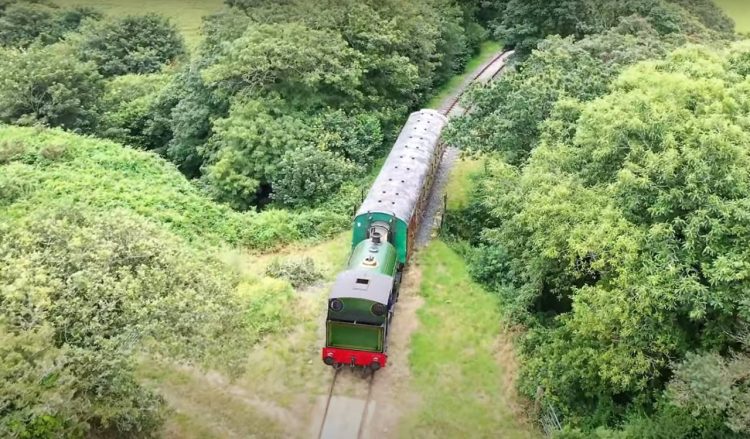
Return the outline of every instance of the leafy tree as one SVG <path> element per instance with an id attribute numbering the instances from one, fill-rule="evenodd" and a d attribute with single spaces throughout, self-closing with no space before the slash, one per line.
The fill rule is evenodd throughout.
<path id="1" fill-rule="evenodd" d="M 217 198 L 239 209 L 247 209 L 260 200 L 269 192 L 272 178 L 280 169 L 280 160 L 286 151 L 299 149 L 313 142 L 312 129 L 307 123 L 297 118 L 289 116 L 275 117 L 263 103 L 252 100 L 237 101 L 233 104 L 228 117 L 217 120 L 214 126 L 215 133 L 205 154 L 208 158 L 208 164 L 204 178 Z"/>
<path id="2" fill-rule="evenodd" d="M 304 147 L 300 149 L 285 152 L 273 177 L 273 198 L 287 205 L 296 206 L 315 205 L 337 191 L 343 183 L 351 178 L 356 172 L 356 167 L 349 161 L 329 151 L 314 147 Z"/>
<path id="3" fill-rule="evenodd" d="M 221 55 L 223 50 L 222 45 L 236 40 L 242 36 L 253 21 L 245 14 L 234 8 L 225 8 L 219 12 L 205 17 L 204 16 L 202 29 L 203 39 L 199 48 L 199 61 L 208 65 L 214 64 Z"/>
<path id="4" fill-rule="evenodd" d="M 46 48 L 33 48 L 23 51 L 11 49 L 2 50 L 0 61 L 0 122 L 25 125 L 37 123 L 78 131 L 90 131 L 95 127 L 98 115 L 100 98 L 104 87 L 103 80 L 92 64 L 78 61 L 65 46 L 50 46 Z"/>
<path id="5" fill-rule="evenodd" d="M 544 127 L 540 143 L 521 170 L 502 163 L 491 166 L 487 177 L 481 181 L 476 197 L 484 216 L 478 260 L 488 266 L 475 269 L 508 303 L 514 317 L 532 328 L 523 343 L 524 365 L 520 382 L 521 391 L 533 398 L 542 387 L 545 400 L 556 407 L 569 425 L 589 429 L 622 421 L 628 413 L 653 410 L 669 380 L 673 361 L 682 361 L 690 351 L 710 349 L 722 353 L 736 344 L 730 335 L 739 332 L 750 315 L 746 260 L 750 232 L 744 219 L 750 198 L 748 141 L 746 80 L 732 71 L 732 59 L 742 58 L 742 44 L 720 55 L 707 48 L 690 47 L 673 52 L 665 61 L 650 61 L 628 70 L 616 80 L 609 95 L 589 102 L 566 99 L 559 101 Z M 696 412 L 687 404 L 683 405 L 699 419 L 691 428 L 700 429 L 713 425 L 717 411 Z M 683 381 L 692 374 L 692 366 L 686 366 Z M 719 415 L 738 420 L 731 410 Z M 679 407 L 663 415 L 678 417 Z"/>
<path id="6" fill-rule="evenodd" d="M 501 40 L 516 46 L 521 51 L 529 52 L 537 43 L 541 39 L 549 35 L 573 36 L 582 37 L 588 29 L 583 27 L 588 20 L 588 10 L 586 1 L 574 0 L 533 0 L 529 1 L 521 0 L 509 0 L 505 6 L 500 26 L 496 32 Z"/>
<path id="7" fill-rule="evenodd" d="M 102 15 L 94 9 L 83 7 L 78 7 L 70 9 L 61 9 L 51 3 L 41 2 L 12 2 L 0 11 L 0 46 L 13 47 L 27 47 L 33 43 L 47 45 L 60 41 L 65 35 L 78 29 L 84 20 L 88 19 L 97 20 L 101 19 Z"/>
<path id="8" fill-rule="evenodd" d="M 610 83 L 624 67 L 635 62 L 665 54 L 668 48 L 681 40 L 663 40 L 644 19 L 629 18 L 621 21 L 620 25 L 604 33 L 586 37 L 579 41 L 569 38 L 550 37 L 540 42 L 538 47 L 518 68 L 487 87 L 473 90 L 468 97 L 473 112 L 459 119 L 447 131 L 449 142 L 468 151 L 501 152 L 510 163 L 522 163 L 538 142 L 543 121 L 549 117 L 557 101 L 569 96 L 579 100 L 591 100 L 606 93 Z"/>
<path id="9" fill-rule="evenodd" d="M 550 1 L 534 0 L 530 1 L 518 0 L 509 0 L 496 27 L 496 35 L 507 43 L 516 46 L 520 54 L 529 54 L 540 40 L 550 35 L 572 36 L 578 40 L 588 34 L 599 33 L 617 25 L 621 18 L 636 15 L 643 17 L 662 35 L 679 34 L 695 36 L 697 40 L 716 37 L 731 38 L 733 33 L 730 20 L 710 0 L 627 0 L 623 1 L 603 0 L 558 0 Z"/>
<path id="10" fill-rule="evenodd" d="M 319 132 L 318 138 L 321 144 L 325 144 L 325 149 L 340 155 L 353 162 L 362 166 L 368 166 L 372 160 L 375 151 L 382 147 L 384 139 L 380 124 L 376 114 L 364 113 L 348 116 L 341 110 L 325 113 L 316 122 L 316 128 Z"/>
<path id="11" fill-rule="evenodd" d="M 720 33 L 724 37 L 730 39 L 734 37 L 735 29 L 733 20 L 712 0 L 670 0 L 683 7 L 699 20 L 703 25 Z"/>
<path id="12" fill-rule="evenodd" d="M 312 112 L 319 108 L 327 106 L 342 107 L 357 99 L 356 88 L 360 81 L 361 71 L 357 54 L 347 46 L 343 40 L 333 33 L 311 29 L 299 24 L 290 23 L 274 25 L 256 25 L 249 27 L 243 36 L 232 42 L 217 63 L 206 70 L 204 76 L 209 84 L 216 84 L 233 94 L 241 92 L 249 95 L 280 98 L 294 109 Z"/>
<path id="13" fill-rule="evenodd" d="M 181 35 L 174 25 L 167 19 L 155 14 L 148 14 L 139 16 L 128 16 L 87 23 L 81 28 L 80 33 L 75 39 L 78 55 L 82 60 L 94 62 L 98 67 L 101 74 L 108 77 L 131 73 L 144 74 L 157 72 L 166 64 L 173 62 L 184 53 L 184 45 Z"/>
<path id="14" fill-rule="evenodd" d="M 169 80 L 169 76 L 158 74 L 152 75 L 126 75 L 113 78 L 107 82 L 106 89 L 102 99 L 102 107 L 106 109 L 103 113 L 99 129 L 100 135 L 127 145 L 149 149 L 163 147 L 161 136 L 154 136 L 151 128 L 154 115 L 154 108 L 160 92 L 166 85 Z"/>

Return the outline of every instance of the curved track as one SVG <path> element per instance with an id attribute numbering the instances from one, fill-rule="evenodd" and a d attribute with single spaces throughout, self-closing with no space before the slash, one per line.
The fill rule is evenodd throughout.
<path id="1" fill-rule="evenodd" d="M 337 390 L 337 384 L 343 384 L 339 377 L 343 371 L 337 368 L 333 373 L 318 432 L 317 439 L 332 438 L 353 438 L 362 439 L 365 435 L 365 429 L 371 407 L 373 407 L 372 396 L 376 373 L 368 373 L 366 380 L 356 376 L 355 372 L 348 374 L 355 380 L 349 380 L 349 393 L 359 394 L 364 399 L 345 396 L 346 392 Z M 429 240 L 435 225 L 435 219 L 443 206 L 443 194 L 448 175 L 458 155 L 458 150 L 449 146 L 443 156 L 437 177 L 431 190 L 430 202 L 422 220 L 417 239 L 417 246 L 424 246 Z M 507 59 L 513 54 L 512 50 L 499 53 L 479 68 L 477 72 L 469 77 L 450 98 L 448 98 L 438 111 L 450 118 L 468 113 L 471 109 L 465 109 L 460 106 L 460 99 L 471 84 L 488 82 L 497 77 L 505 68 Z"/>

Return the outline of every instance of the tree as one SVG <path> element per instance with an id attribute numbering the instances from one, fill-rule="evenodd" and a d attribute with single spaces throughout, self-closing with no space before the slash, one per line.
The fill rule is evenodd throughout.
<path id="1" fill-rule="evenodd" d="M 516 47 L 520 54 L 529 54 L 541 39 L 551 35 L 570 36 L 579 39 L 586 35 L 603 32 L 612 27 L 616 26 L 621 18 L 636 15 L 643 17 L 662 35 L 679 34 L 694 36 L 697 41 L 703 39 L 732 38 L 731 21 L 709 0 L 627 0 L 623 1 L 603 0 L 557 0 L 551 1 L 535 0 L 531 1 L 517 0 L 509 0 L 497 25 L 495 31 L 497 37 Z"/>
<path id="2" fill-rule="evenodd" d="M 105 91 L 102 100 L 103 113 L 98 131 L 101 136 L 117 141 L 126 145 L 148 149 L 156 149 L 164 146 L 160 137 L 152 135 L 150 128 L 153 123 L 156 102 L 162 89 L 166 86 L 170 78 L 162 74 L 154 74 L 152 75 L 126 75 L 113 78 L 107 82 Z"/>
<path id="3" fill-rule="evenodd" d="M 315 128 L 319 133 L 318 138 L 321 144 L 325 145 L 325 149 L 342 156 L 360 166 L 369 166 L 373 159 L 375 151 L 382 147 L 384 139 L 379 120 L 376 114 L 364 113 L 348 116 L 341 110 L 325 113 L 315 121 Z"/>
<path id="4" fill-rule="evenodd" d="M 664 61 L 648 61 L 626 71 L 614 82 L 608 95 L 588 102 L 566 99 L 560 100 L 543 126 L 541 141 L 522 169 L 500 163 L 490 167 L 475 196 L 484 217 L 477 262 L 487 264 L 475 269 L 509 305 L 514 317 L 531 328 L 523 343 L 524 366 L 519 387 L 528 397 L 537 397 L 539 388 L 544 388 L 544 401 L 553 404 L 569 425 L 587 429 L 619 423 L 629 414 L 654 411 L 672 372 L 673 363 L 688 359 L 687 352 L 707 350 L 725 352 L 737 344 L 731 335 L 740 332 L 750 316 L 748 249 L 750 230 L 744 215 L 750 205 L 750 156 L 746 106 L 732 103 L 746 101 L 746 80 L 731 70 L 747 46 L 740 45 L 720 54 L 708 48 L 690 47 L 675 51 Z M 717 412 L 706 405 L 705 425 L 712 425 Z M 743 422 L 731 409 L 719 415 Z M 744 392 L 735 397 L 742 404 Z"/>
<path id="5" fill-rule="evenodd" d="M 78 7 L 70 9 L 61 9 L 50 3 L 40 2 L 12 2 L 0 11 L 0 46 L 13 47 L 27 47 L 34 43 L 46 45 L 58 42 L 67 34 L 77 30 L 85 19 L 98 20 L 102 18 L 101 14 L 94 9 L 83 7 Z"/>
<path id="6" fill-rule="evenodd" d="M 149 14 L 138 16 L 128 16 L 87 23 L 81 29 L 74 42 L 79 57 L 85 61 L 90 61 L 96 64 L 101 74 L 108 77 L 131 73 L 144 74 L 157 72 L 165 65 L 174 61 L 184 53 L 184 44 L 181 35 L 174 25 L 167 19 L 155 14 Z"/>
<path id="7" fill-rule="evenodd" d="M 219 86 L 232 94 L 242 93 L 248 96 L 277 98 L 292 109 L 311 112 L 329 105 L 338 108 L 349 106 L 359 99 L 357 89 L 361 79 L 361 70 L 358 55 L 337 35 L 330 32 L 311 29 L 298 23 L 271 25 L 262 24 L 250 26 L 243 36 L 231 42 L 217 62 L 205 71 L 204 77 L 209 84 Z"/>
<path id="8" fill-rule="evenodd" d="M 0 60 L 0 122 L 25 125 L 37 123 L 78 131 L 90 131 L 95 127 L 98 116 L 100 98 L 105 84 L 93 64 L 78 61 L 65 46 L 56 45 L 45 48 L 32 48 L 26 51 L 11 49 L 2 50 Z"/>
<path id="9" fill-rule="evenodd" d="M 501 152 L 506 160 L 515 164 L 523 163 L 538 143 L 543 123 L 550 115 L 557 101 L 569 97 L 584 101 L 591 100 L 606 93 L 610 83 L 624 67 L 637 61 L 662 55 L 681 39 L 663 40 L 644 19 L 628 18 L 621 21 L 620 25 L 604 33 L 586 37 L 578 41 L 568 38 L 550 37 L 540 42 L 537 49 L 514 71 L 509 72 L 490 86 L 473 90 L 468 97 L 472 112 L 451 125 L 446 132 L 450 143 L 468 151 Z"/>
<path id="10" fill-rule="evenodd" d="M 252 100 L 234 102 L 227 117 L 216 121 L 214 125 L 214 133 L 208 148 L 204 153 L 207 161 L 204 178 L 214 196 L 238 209 L 247 209 L 267 196 L 273 176 L 278 172 L 281 158 L 286 151 L 299 149 L 314 142 L 313 131 L 306 122 L 291 116 L 283 116 L 275 117 L 263 103 Z"/>

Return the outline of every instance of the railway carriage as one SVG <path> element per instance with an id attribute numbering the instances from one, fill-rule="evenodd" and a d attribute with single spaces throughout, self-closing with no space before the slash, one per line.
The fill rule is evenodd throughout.
<path id="1" fill-rule="evenodd" d="M 387 336 L 394 305 L 397 299 L 402 272 L 414 250 L 416 236 L 444 150 L 440 137 L 443 128 L 447 121 L 446 117 L 434 110 L 422 110 L 411 114 L 366 198 L 357 212 L 353 222 L 352 251 L 346 270 L 337 277 L 329 297 L 326 327 L 326 345 L 322 351 L 323 362 L 332 366 L 347 365 L 365 367 L 376 370 L 387 364 Z"/>

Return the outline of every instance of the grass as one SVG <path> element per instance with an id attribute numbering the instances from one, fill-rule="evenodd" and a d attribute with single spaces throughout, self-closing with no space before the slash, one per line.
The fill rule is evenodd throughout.
<path id="1" fill-rule="evenodd" d="M 454 94 L 456 90 L 460 87 L 471 73 L 488 60 L 502 48 L 502 43 L 493 41 L 487 41 L 482 43 L 479 53 L 468 62 L 462 74 L 454 76 L 450 80 L 437 90 L 435 94 L 426 105 L 426 108 L 436 109 L 440 107 L 443 101 L 448 97 Z"/>
<path id="2" fill-rule="evenodd" d="M 109 15 L 124 15 L 133 14 L 156 13 L 169 18 L 175 23 L 185 38 L 189 47 L 193 48 L 197 46 L 201 37 L 200 33 L 202 22 L 202 17 L 220 10 L 223 5 L 223 0 L 160 0 L 156 1 L 142 0 L 130 0 L 126 1 L 116 0 L 56 0 L 55 3 L 66 7 L 79 5 L 93 7 Z"/>
<path id="3" fill-rule="evenodd" d="M 416 413 L 406 415 L 400 433 L 402 437 L 436 438 L 440 437 L 503 438 L 527 438 L 540 436 L 530 426 L 523 423 L 524 417 L 515 400 L 514 380 L 515 370 L 512 344 L 501 330 L 502 318 L 496 299 L 472 281 L 460 256 L 440 241 L 434 241 L 420 256 L 418 262 L 423 274 L 420 292 L 426 302 L 418 312 L 420 327 L 412 338 L 410 361 L 414 388 L 420 393 L 423 403 Z"/>
<path id="4" fill-rule="evenodd" d="M 233 391 L 229 387 L 186 369 L 181 369 L 154 362 L 141 364 L 138 371 L 141 380 L 158 388 L 169 404 L 172 411 L 160 436 L 165 438 L 204 439 L 233 437 L 275 438 L 283 436 L 282 429 L 277 420 L 262 411 L 257 402 L 238 391 Z"/>
<path id="5" fill-rule="evenodd" d="M 472 175 L 479 173 L 483 168 L 484 164 L 484 160 L 471 158 L 461 158 L 455 164 L 452 170 L 447 184 L 446 191 L 448 198 L 448 211 L 454 211 L 459 210 L 465 207 L 468 203 L 472 188 Z"/>
<path id="6" fill-rule="evenodd" d="M 750 2 L 747 0 L 715 0 L 718 5 L 725 10 L 728 15 L 735 20 L 737 31 L 743 33 L 750 33 Z"/>
<path id="7" fill-rule="evenodd" d="M 317 245 L 292 244 L 272 253 L 257 254 L 235 249 L 222 251 L 220 258 L 243 277 L 238 293 L 256 297 L 257 309 L 252 310 L 251 317 L 258 322 L 252 329 L 262 329 L 258 343 L 247 353 L 245 371 L 232 381 L 216 372 L 209 373 L 145 359 L 138 366 L 139 377 L 166 398 L 172 411 L 168 417 L 163 438 L 191 438 L 305 437 L 316 413 L 317 398 L 324 393 L 330 371 L 319 361 L 319 350 L 323 342 L 323 318 L 330 282 L 345 264 L 350 248 L 351 233 L 347 232 Z M 284 281 L 265 277 L 266 266 L 275 259 L 296 259 L 311 257 L 325 278 L 316 285 L 288 294 L 292 287 Z"/>

